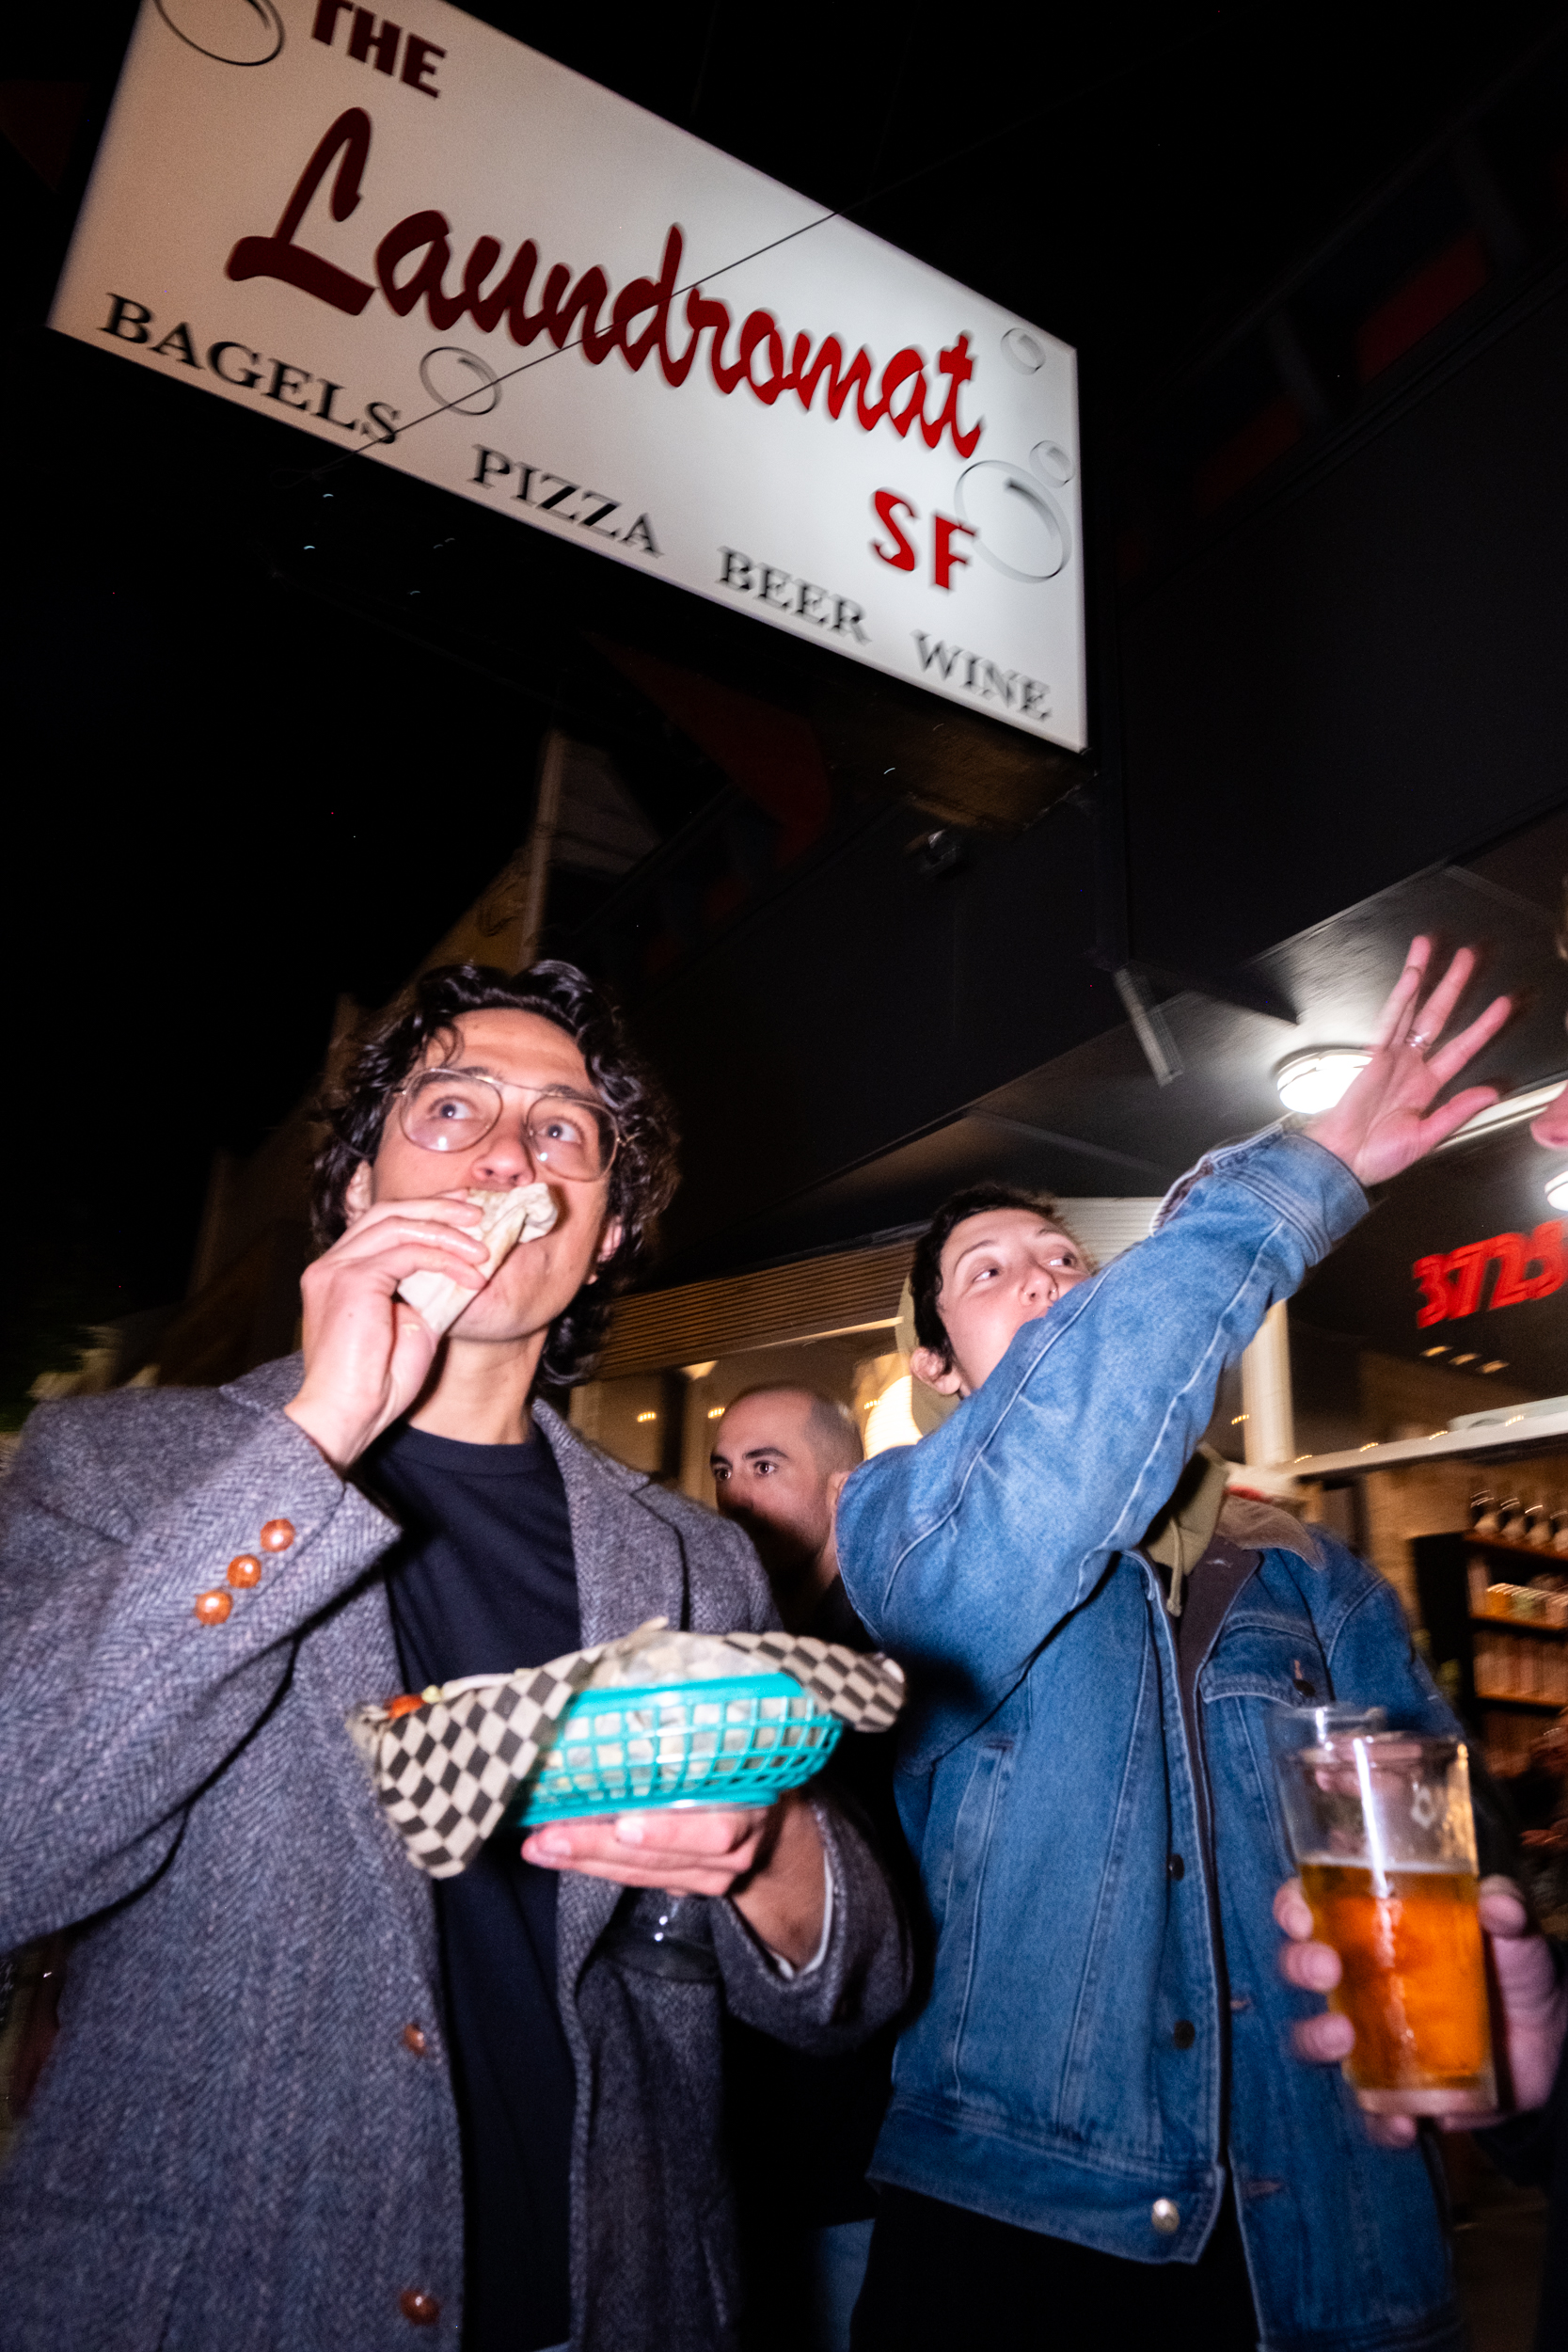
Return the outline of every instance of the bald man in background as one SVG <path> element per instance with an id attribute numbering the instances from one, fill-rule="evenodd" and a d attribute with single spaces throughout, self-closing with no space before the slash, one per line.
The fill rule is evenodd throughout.
<path id="1" fill-rule="evenodd" d="M 734 2167 L 739 2195 L 747 2273 L 756 2284 L 742 2327 L 743 2352 L 848 2352 L 850 2317 L 863 2278 L 876 2203 L 864 2176 L 889 2094 L 894 2027 L 847 2059 L 801 2061 L 742 2026 L 730 2026 L 725 2045 Z M 785 1627 L 864 1651 L 871 1645 L 840 1580 L 832 1523 L 839 1492 L 864 1452 L 848 1410 L 810 1388 L 787 1385 L 749 1389 L 730 1404 L 717 1428 L 710 1459 L 718 1510 L 745 1528 L 762 1562 Z M 892 1793 L 893 1745 L 887 1737 L 846 1733 L 828 1769 L 837 1795 L 850 1805 L 895 1867 L 906 1855 Z"/>
<path id="2" fill-rule="evenodd" d="M 710 1458 L 719 1513 L 744 1527 L 760 1557 L 786 1628 L 861 1649 L 870 1646 L 840 1580 L 833 1530 L 837 1498 L 848 1475 L 863 1459 L 863 1444 L 848 1409 L 807 1386 L 783 1385 L 749 1389 L 730 1403 L 719 1425 Z"/>

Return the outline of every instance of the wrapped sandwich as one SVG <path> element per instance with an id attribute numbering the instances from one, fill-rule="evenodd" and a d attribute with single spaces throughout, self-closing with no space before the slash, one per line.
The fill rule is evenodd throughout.
<path id="1" fill-rule="evenodd" d="M 482 1210 L 482 1221 L 478 1229 L 462 1229 L 487 1246 L 488 1255 L 481 1270 L 487 1282 L 515 1245 L 541 1237 L 552 1229 L 559 1213 L 548 1184 L 537 1183 L 506 1191 L 469 1189 L 466 1198 Z M 442 1336 L 477 1295 L 451 1277 L 433 1271 L 419 1271 L 404 1278 L 397 1295 L 412 1306 L 435 1335 Z"/>

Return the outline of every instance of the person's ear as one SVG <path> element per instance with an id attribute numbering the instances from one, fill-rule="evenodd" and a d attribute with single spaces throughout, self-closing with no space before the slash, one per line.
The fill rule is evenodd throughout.
<path id="1" fill-rule="evenodd" d="M 826 1497 L 831 1525 L 835 1518 L 839 1499 L 844 1486 L 851 1473 L 848 1469 L 842 1469 L 830 1474 L 826 1489 Z"/>
<path id="2" fill-rule="evenodd" d="M 597 1248 L 595 1261 L 595 1271 L 587 1278 L 590 1285 L 598 1279 L 597 1269 L 607 1263 L 620 1248 L 625 1235 L 624 1222 L 619 1218 L 611 1218 L 607 1224 Z"/>
<path id="3" fill-rule="evenodd" d="M 362 1159 L 354 1169 L 344 1192 L 343 1204 L 346 1218 L 351 1222 L 362 1216 L 372 1203 L 373 1197 L 373 1177 L 371 1162 Z"/>
<path id="4" fill-rule="evenodd" d="M 962 1378 L 955 1363 L 944 1365 L 941 1355 L 933 1349 L 923 1346 L 916 1348 L 910 1359 L 912 1374 L 923 1385 L 942 1395 L 962 1393 Z"/>

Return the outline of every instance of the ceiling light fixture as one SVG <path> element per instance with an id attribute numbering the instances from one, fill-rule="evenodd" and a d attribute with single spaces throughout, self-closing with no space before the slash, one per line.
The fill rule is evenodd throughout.
<path id="1" fill-rule="evenodd" d="M 1449 1351 L 1447 1343 L 1440 1343 L 1427 1348 L 1422 1351 L 1424 1357 L 1433 1358 L 1447 1354 Z"/>
<path id="2" fill-rule="evenodd" d="M 1544 1189 L 1546 1198 L 1550 1205 L 1560 1210 L 1568 1210 L 1568 1168 L 1559 1171 L 1547 1180 Z"/>
<path id="3" fill-rule="evenodd" d="M 1482 1364 L 1481 1369 L 1483 1374 L 1491 1375 L 1507 1368 L 1507 1359 L 1493 1359 Z"/>
<path id="4" fill-rule="evenodd" d="M 1368 1065 L 1371 1055 L 1362 1050 L 1330 1047 L 1294 1055 L 1282 1063 L 1275 1073 L 1277 1091 L 1289 1111 L 1312 1115 L 1336 1105 L 1357 1073 Z"/>

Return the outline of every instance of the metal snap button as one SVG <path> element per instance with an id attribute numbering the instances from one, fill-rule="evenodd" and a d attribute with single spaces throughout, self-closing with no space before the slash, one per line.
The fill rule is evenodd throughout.
<path id="1" fill-rule="evenodd" d="M 1159 2198 L 1152 2205 L 1150 2217 L 1153 2228 L 1162 2234 L 1172 2234 L 1179 2229 L 1180 2220 L 1179 2208 L 1174 2201 L 1166 2198 Z"/>

